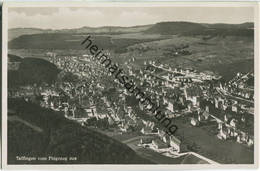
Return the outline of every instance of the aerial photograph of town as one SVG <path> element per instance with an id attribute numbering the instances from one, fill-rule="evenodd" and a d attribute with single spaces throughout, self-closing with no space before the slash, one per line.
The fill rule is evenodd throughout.
<path id="1" fill-rule="evenodd" d="M 8 80 L 7 149 L 7 163 L 12 165 L 23 164 L 199 164 L 254 164 L 254 10 L 250 7 L 94 7 L 44 7 L 18 7 L 8 9 Z"/>

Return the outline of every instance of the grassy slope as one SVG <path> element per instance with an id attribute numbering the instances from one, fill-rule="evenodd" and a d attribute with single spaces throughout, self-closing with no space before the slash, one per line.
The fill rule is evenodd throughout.
<path id="1" fill-rule="evenodd" d="M 139 64 L 146 60 L 160 60 L 160 62 L 169 64 L 173 66 L 192 67 L 200 71 L 211 70 L 220 74 L 227 79 L 232 78 L 236 72 L 247 72 L 253 70 L 253 54 L 254 44 L 252 38 L 246 37 L 231 36 L 221 37 L 218 36 L 208 40 L 203 40 L 203 36 L 174 36 L 169 39 L 150 42 L 142 43 L 142 45 L 150 48 L 150 50 L 142 53 L 136 50 L 127 53 L 123 55 L 126 59 L 132 56 L 136 56 L 137 60 Z M 165 57 L 163 53 L 167 52 L 168 50 L 180 45 L 183 44 L 189 44 L 189 48 L 186 49 L 193 53 L 187 56 Z M 133 45 L 132 49 L 141 45 Z"/>

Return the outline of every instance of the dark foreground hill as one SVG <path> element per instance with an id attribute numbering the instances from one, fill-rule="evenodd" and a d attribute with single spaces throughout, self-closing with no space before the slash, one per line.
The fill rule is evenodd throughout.
<path id="1" fill-rule="evenodd" d="M 9 70 L 8 73 L 8 85 L 9 87 L 16 86 L 32 84 L 40 84 L 44 82 L 47 83 L 51 83 L 56 79 L 58 72 L 59 74 L 59 69 L 53 64 L 47 61 L 47 60 L 36 58 L 22 58 L 18 56 L 12 55 L 8 55 L 9 61 L 12 62 L 20 62 L 19 69 L 17 70 Z"/>
<path id="2" fill-rule="evenodd" d="M 8 118 L 8 164 L 23 164 L 28 163 L 32 164 L 41 163 L 60 164 L 64 163 L 81 164 L 85 163 L 98 164 L 149 164 L 150 162 L 140 157 L 132 150 L 127 146 L 107 136 L 81 126 L 78 123 L 65 119 L 62 114 L 48 109 L 41 108 L 34 104 L 28 103 L 22 100 L 14 100 L 9 99 L 8 102 L 9 109 Z M 42 161 L 18 161 L 15 156 L 38 157 L 47 157 L 51 156 L 56 157 L 76 157 L 78 160 L 64 161 L 52 161 L 48 160 Z"/>

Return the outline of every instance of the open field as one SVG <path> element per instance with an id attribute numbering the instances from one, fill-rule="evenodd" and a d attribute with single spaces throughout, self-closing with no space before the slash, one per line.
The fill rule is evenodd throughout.
<path id="1" fill-rule="evenodd" d="M 179 130 L 178 128 L 177 134 L 184 136 L 184 139 L 191 141 L 197 144 L 200 148 L 199 152 L 198 153 L 202 155 L 220 163 L 234 163 L 249 164 L 254 162 L 254 154 L 253 150 L 241 144 L 232 142 L 230 141 L 226 141 L 218 139 L 216 135 L 211 135 L 208 131 L 207 129 L 204 129 L 200 127 L 195 127 L 189 124 L 190 123 L 185 123 L 180 119 L 174 119 L 174 123 L 178 126 Z"/>

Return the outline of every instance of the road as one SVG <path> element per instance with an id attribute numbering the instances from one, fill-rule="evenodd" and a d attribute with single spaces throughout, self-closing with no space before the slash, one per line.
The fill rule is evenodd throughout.
<path id="1" fill-rule="evenodd" d="M 8 121 L 13 122 L 19 122 L 33 129 L 34 131 L 42 133 L 43 131 L 41 128 L 26 121 L 15 115 L 16 116 L 8 116 Z"/>
<path id="2" fill-rule="evenodd" d="M 234 96 L 233 95 L 222 92 L 219 88 L 216 88 L 217 92 L 222 96 L 227 98 L 231 98 L 242 101 L 248 103 L 253 104 L 254 106 L 254 101 L 252 101 L 238 97 Z M 249 111 L 246 112 L 252 115 L 254 115 L 254 113 Z"/>

